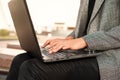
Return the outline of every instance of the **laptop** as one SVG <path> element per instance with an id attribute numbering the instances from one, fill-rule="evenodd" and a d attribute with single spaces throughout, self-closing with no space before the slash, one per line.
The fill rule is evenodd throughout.
<path id="1" fill-rule="evenodd" d="M 28 53 L 33 55 L 33 56 L 42 60 L 44 61 L 42 62 L 54 62 L 58 61 L 69 60 L 83 58 L 91 57 L 99 55 L 99 53 L 91 52 L 92 51 L 80 50 L 73 51 L 71 50 L 66 50 L 58 51 L 57 53 L 53 54 L 49 54 L 47 50 L 44 48 L 40 47 L 38 42 L 34 28 L 29 12 L 26 0 L 12 0 L 8 3 L 10 11 L 13 21 L 15 28 L 20 44 L 22 48 L 23 49 L 28 52 Z"/>

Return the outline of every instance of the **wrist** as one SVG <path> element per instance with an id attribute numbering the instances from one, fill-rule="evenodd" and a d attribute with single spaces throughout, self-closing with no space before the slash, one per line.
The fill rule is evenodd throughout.
<path id="1" fill-rule="evenodd" d="M 86 42 L 83 38 L 79 38 L 80 41 L 83 48 L 87 47 L 87 43 Z"/>

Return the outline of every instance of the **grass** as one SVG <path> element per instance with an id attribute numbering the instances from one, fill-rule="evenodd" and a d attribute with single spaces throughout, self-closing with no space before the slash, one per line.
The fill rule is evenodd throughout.
<path id="1" fill-rule="evenodd" d="M 0 40 L 14 40 L 18 39 L 16 35 L 12 36 L 0 36 Z"/>

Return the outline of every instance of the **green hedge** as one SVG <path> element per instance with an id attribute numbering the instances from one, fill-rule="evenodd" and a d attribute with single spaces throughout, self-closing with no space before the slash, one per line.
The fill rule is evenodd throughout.
<path id="1" fill-rule="evenodd" d="M 10 33 L 9 30 L 5 29 L 0 29 L 0 36 L 9 36 Z"/>

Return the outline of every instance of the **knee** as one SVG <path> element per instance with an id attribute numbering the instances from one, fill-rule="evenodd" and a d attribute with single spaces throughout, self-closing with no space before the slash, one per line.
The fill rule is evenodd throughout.
<path id="1" fill-rule="evenodd" d="M 33 75 L 31 71 L 32 71 L 30 60 L 26 60 L 28 61 L 24 61 L 21 65 L 19 71 L 19 73 L 18 80 L 33 80 L 35 79 L 32 79 L 32 75 Z"/>
<path id="2" fill-rule="evenodd" d="M 21 71 L 26 72 L 27 71 L 30 66 L 31 68 L 31 65 L 30 60 L 26 60 L 28 61 L 24 61 L 21 65 L 20 68 L 20 72 L 23 72 Z"/>
<path id="3" fill-rule="evenodd" d="M 42 66 L 40 61 L 36 59 L 30 59 L 25 61 L 21 64 L 20 69 L 20 74 L 24 73 L 24 72 L 28 74 L 31 73 L 32 75 L 36 75 L 37 74 L 34 74 L 39 72 L 39 68 L 41 71 L 40 67 L 41 69 L 41 65 Z"/>
<path id="4" fill-rule="evenodd" d="M 30 70 L 28 71 L 33 70 L 34 67 L 35 69 L 35 60 L 37 59 L 30 59 L 25 61 L 21 64 L 20 69 L 22 71 Z"/>
<path id="5" fill-rule="evenodd" d="M 41 67 L 36 64 L 40 64 L 37 62 L 40 62 L 36 59 L 31 59 L 26 61 L 25 61 L 21 64 L 19 72 L 18 80 L 44 80 L 42 79 L 41 79 L 41 75 L 43 75 L 43 71 Z"/>
<path id="6" fill-rule="evenodd" d="M 12 62 L 14 64 L 18 64 L 19 63 L 20 64 L 26 60 L 30 58 L 30 56 L 26 53 L 22 53 L 24 54 L 20 54 L 16 56 L 15 56 Z"/>
<path id="7" fill-rule="evenodd" d="M 12 62 L 13 64 L 18 63 L 19 63 L 19 62 L 22 58 L 23 54 L 20 54 L 14 57 Z"/>
<path id="8" fill-rule="evenodd" d="M 33 70 L 34 66 L 33 64 L 35 63 L 32 63 L 32 61 L 33 59 L 25 61 L 21 64 L 19 72 L 19 76 L 24 76 L 25 78 L 26 74 L 29 76 L 35 75 L 34 74 L 34 68 Z"/>

